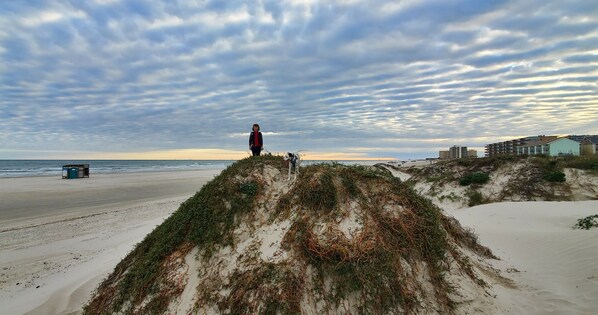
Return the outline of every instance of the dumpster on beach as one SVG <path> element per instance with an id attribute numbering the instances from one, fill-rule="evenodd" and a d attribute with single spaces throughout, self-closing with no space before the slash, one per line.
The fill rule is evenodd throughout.
<path id="1" fill-rule="evenodd" d="M 88 178 L 89 176 L 89 164 L 79 164 L 75 165 L 63 165 L 62 168 L 62 177 L 63 179 Z"/>

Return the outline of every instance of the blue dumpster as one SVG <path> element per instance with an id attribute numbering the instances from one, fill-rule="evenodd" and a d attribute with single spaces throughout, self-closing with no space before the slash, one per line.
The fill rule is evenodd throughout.
<path id="1" fill-rule="evenodd" d="M 78 178 L 78 173 L 79 169 L 77 168 L 69 168 L 69 172 L 68 177 L 69 179 L 73 179 Z"/>
<path id="2" fill-rule="evenodd" d="M 69 179 L 82 178 L 89 177 L 89 164 L 82 164 L 78 165 L 72 164 L 74 165 L 63 165 L 62 170 L 62 178 L 65 179 Z"/>

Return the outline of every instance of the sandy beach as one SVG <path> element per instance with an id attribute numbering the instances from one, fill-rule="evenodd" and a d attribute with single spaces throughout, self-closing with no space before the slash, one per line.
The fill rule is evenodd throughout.
<path id="1" fill-rule="evenodd" d="M 493 267 L 501 271 L 501 274 L 513 280 L 518 288 L 514 290 L 505 290 L 496 292 L 496 306 L 503 309 L 495 313 L 528 314 L 596 314 L 598 304 L 598 228 L 587 230 L 572 229 L 578 219 L 598 214 L 598 200 L 570 202 L 511 202 L 482 205 L 470 208 L 451 211 L 450 214 L 457 218 L 464 227 L 472 228 L 479 237 L 481 244 L 489 247 L 501 260 L 493 261 Z"/>
<path id="2" fill-rule="evenodd" d="M 45 177 L 0 179 L 0 255 L 0 314 L 79 314 L 93 291 L 101 281 L 132 248 L 208 181 L 220 171 L 188 171 L 107 175 L 97 175 L 87 179 L 67 180 Z M 499 288 L 492 291 L 493 304 L 480 309 L 470 309 L 471 313 L 513 314 L 592 314 L 598 307 L 598 239 L 598 229 L 576 230 L 572 228 L 578 219 L 598 213 L 598 200 L 569 202 L 511 202 L 488 204 L 470 208 L 450 209 L 446 213 L 458 219 L 464 227 L 473 228 L 482 244 L 489 247 L 500 259 L 492 262 L 492 267 L 514 282 L 514 288 Z M 264 238 L 270 237 L 271 232 L 264 231 Z"/>
<path id="3" fill-rule="evenodd" d="M 98 174 L 85 179 L 65 180 L 57 177 L 0 178 L 0 273 L 0 314 L 64 314 L 81 313 L 81 308 L 97 285 L 133 247 L 166 218 L 184 201 L 200 190 L 204 184 L 218 174 L 221 170 L 202 170 L 196 171 L 158 172 L 115 174 Z"/>

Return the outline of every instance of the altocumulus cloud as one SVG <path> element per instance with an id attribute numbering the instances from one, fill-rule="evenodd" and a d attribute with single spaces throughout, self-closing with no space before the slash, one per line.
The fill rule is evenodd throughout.
<path id="1" fill-rule="evenodd" d="M 538 134 L 598 133 L 598 1 L 476 1 L 454 0 L 432 1 L 315 0 L 185 1 L 98 0 L 94 1 L 0 1 L 0 158 L 69 157 L 70 152 L 139 152 L 200 149 L 245 150 L 248 132 L 254 122 L 260 122 L 270 151 L 300 150 L 360 157 L 412 157 L 435 156 L 438 150 L 456 144 L 478 147 L 507 138 Z"/>

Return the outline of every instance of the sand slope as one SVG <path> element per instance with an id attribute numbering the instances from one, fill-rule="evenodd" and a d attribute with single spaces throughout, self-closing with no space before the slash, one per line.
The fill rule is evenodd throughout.
<path id="1" fill-rule="evenodd" d="M 473 228 L 478 235 L 481 243 L 491 248 L 502 260 L 495 262 L 495 266 L 516 283 L 520 290 L 506 290 L 498 293 L 497 303 L 503 303 L 510 306 L 515 314 L 596 314 L 598 307 L 598 228 L 587 230 L 572 229 L 578 219 L 598 213 L 598 201 L 581 201 L 577 202 L 526 202 L 489 204 L 451 212 L 463 225 Z"/>

